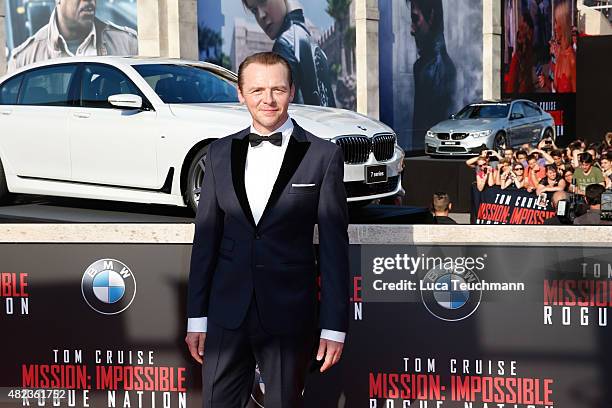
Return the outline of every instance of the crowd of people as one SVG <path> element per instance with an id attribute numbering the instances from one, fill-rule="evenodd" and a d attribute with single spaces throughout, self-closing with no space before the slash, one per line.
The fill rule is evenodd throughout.
<path id="1" fill-rule="evenodd" d="M 542 200 L 549 199 L 555 208 L 558 201 L 567 201 L 570 197 L 576 205 L 576 216 L 586 215 L 591 209 L 598 210 L 601 194 L 607 189 L 612 189 L 612 131 L 605 136 L 603 142 L 586 144 L 584 140 L 578 139 L 569 144 L 566 148 L 559 148 L 552 139 L 543 139 L 535 148 L 528 144 L 522 145 L 517 149 L 507 148 L 502 151 L 484 150 L 477 156 L 466 160 L 466 165 L 474 169 L 474 186 L 480 193 L 487 188 L 495 187 L 504 190 L 523 190 L 541 196 Z"/>
<path id="2" fill-rule="evenodd" d="M 607 134 L 605 140 L 601 143 L 592 143 L 587 145 L 584 141 L 579 139 L 571 143 L 563 149 L 558 148 L 552 139 L 544 139 L 534 148 L 527 144 L 522 146 L 518 149 L 507 148 L 501 152 L 490 150 L 484 150 L 477 156 L 466 160 L 466 164 L 475 170 L 475 183 L 477 190 L 482 191 L 488 187 L 496 186 L 502 189 L 522 189 L 537 194 L 561 191 L 584 196 L 588 184 L 600 184 L 607 189 L 612 188 L 612 132 Z"/>

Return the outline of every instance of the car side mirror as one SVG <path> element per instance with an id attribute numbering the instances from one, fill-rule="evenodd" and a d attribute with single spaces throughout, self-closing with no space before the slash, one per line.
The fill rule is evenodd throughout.
<path id="1" fill-rule="evenodd" d="M 523 114 L 518 112 L 515 112 L 511 114 L 511 120 L 520 119 L 524 118 L 524 116 Z"/>
<path id="2" fill-rule="evenodd" d="M 141 109 L 143 105 L 142 97 L 132 94 L 115 94 L 117 95 L 112 95 L 108 97 L 108 101 L 112 106 L 125 109 Z"/>

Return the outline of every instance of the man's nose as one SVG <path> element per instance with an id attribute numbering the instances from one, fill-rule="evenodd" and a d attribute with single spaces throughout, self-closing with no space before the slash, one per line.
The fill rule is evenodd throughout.
<path id="1" fill-rule="evenodd" d="M 263 101 L 267 104 L 270 105 L 274 104 L 275 100 L 274 97 L 273 90 L 270 89 L 265 91 L 263 97 L 264 97 Z"/>

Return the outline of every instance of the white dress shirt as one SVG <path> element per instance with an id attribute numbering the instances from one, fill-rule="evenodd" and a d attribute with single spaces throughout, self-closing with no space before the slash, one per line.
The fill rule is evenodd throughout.
<path id="1" fill-rule="evenodd" d="M 281 126 L 272 133 L 282 132 L 282 146 L 276 146 L 269 142 L 263 142 L 256 146 L 249 145 L 247 155 L 245 167 L 245 186 L 247 197 L 255 223 L 259 223 L 279 173 L 288 144 L 294 128 L 292 120 L 288 118 Z M 207 316 L 198 318 L 188 318 L 188 332 L 207 332 Z M 344 343 L 346 333 L 327 329 L 322 329 L 320 338 Z M 253 126 L 251 126 L 251 132 L 259 134 Z"/>

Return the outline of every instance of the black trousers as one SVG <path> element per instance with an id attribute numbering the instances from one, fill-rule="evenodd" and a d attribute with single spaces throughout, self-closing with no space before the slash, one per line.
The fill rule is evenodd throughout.
<path id="1" fill-rule="evenodd" d="M 306 376 L 310 363 L 316 352 L 315 348 L 316 332 L 292 336 L 277 336 L 266 333 L 262 328 L 258 314 L 255 298 L 253 297 L 246 317 L 239 329 L 231 330 L 220 327 L 209 320 L 205 345 L 203 371 L 203 408 L 244 408 L 250 399 L 254 381 L 256 363 L 258 365 L 265 387 L 264 402 L 265 408 L 303 408 L 304 404 L 302 395 Z"/>

